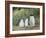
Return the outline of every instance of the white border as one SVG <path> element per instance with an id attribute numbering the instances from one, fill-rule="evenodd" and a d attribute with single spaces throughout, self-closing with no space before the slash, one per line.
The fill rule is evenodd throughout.
<path id="1" fill-rule="evenodd" d="M 22 5 L 14 4 L 10 4 L 10 34 L 17 34 L 28 33 L 35 33 L 42 32 L 42 14 L 43 16 L 42 10 L 42 6 L 30 5 Z M 15 7 L 19 7 L 30 8 L 40 8 L 40 30 L 28 30 L 24 31 L 26 30 L 20 31 L 12 31 L 12 15 L 13 11 L 12 8 Z"/>

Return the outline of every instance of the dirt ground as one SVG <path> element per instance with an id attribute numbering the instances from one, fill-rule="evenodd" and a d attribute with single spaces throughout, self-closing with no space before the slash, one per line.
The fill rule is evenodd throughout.
<path id="1" fill-rule="evenodd" d="M 24 27 L 14 26 L 12 30 L 14 31 L 25 30 L 37 30 L 41 28 L 37 25 L 38 26 L 34 26 L 30 27 L 32 26 Z"/>

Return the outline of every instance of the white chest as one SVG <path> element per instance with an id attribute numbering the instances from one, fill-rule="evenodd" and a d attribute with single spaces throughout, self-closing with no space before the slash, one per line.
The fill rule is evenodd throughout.
<path id="1" fill-rule="evenodd" d="M 30 24 L 31 26 L 35 26 L 35 20 L 34 16 L 30 16 Z"/>

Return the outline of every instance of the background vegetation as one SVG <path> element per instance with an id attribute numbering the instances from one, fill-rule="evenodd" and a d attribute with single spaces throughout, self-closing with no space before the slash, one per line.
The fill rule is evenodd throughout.
<path id="1" fill-rule="evenodd" d="M 23 19 L 25 20 L 27 17 L 29 20 L 29 16 L 34 16 L 35 17 L 36 25 L 37 26 L 39 26 L 40 22 L 40 9 L 38 8 L 23 8 L 13 7 L 13 26 L 18 26 L 20 20 Z"/>

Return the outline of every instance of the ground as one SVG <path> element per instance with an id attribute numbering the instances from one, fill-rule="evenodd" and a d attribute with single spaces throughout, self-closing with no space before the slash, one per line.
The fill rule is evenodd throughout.
<path id="1" fill-rule="evenodd" d="M 40 29 L 39 25 L 35 26 L 31 26 L 33 27 L 27 26 L 29 27 L 23 27 L 15 26 L 13 27 L 13 31 L 24 30 L 36 30 Z"/>

